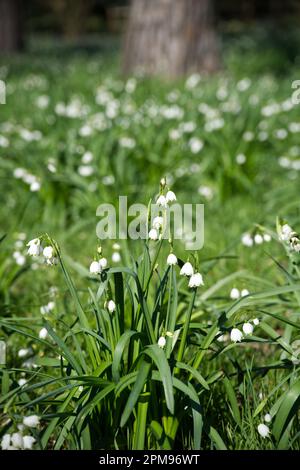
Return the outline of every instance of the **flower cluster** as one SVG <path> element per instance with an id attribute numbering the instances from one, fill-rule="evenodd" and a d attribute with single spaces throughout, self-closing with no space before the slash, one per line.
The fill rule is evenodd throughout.
<path id="1" fill-rule="evenodd" d="M 157 197 L 156 204 L 160 209 L 167 209 L 169 204 L 176 201 L 176 197 L 175 193 L 166 187 L 166 182 L 165 178 L 162 178 L 160 185 L 161 188 L 159 196 Z M 155 241 L 159 239 L 162 233 L 163 227 L 163 216 L 155 216 L 152 222 L 152 226 L 150 230 L 148 235 L 149 239 Z"/>
<path id="2" fill-rule="evenodd" d="M 271 236 L 267 233 L 260 233 L 258 232 L 253 235 L 247 232 L 242 235 L 241 241 L 244 246 L 251 247 L 255 244 L 260 245 L 265 242 L 270 242 L 271 240 Z"/>
<path id="3" fill-rule="evenodd" d="M 89 269 L 91 274 L 100 274 L 103 270 L 107 268 L 107 264 L 108 264 L 107 260 L 105 257 L 101 257 L 99 260 L 99 261 L 94 260 L 90 265 L 90 267 Z"/>
<path id="4" fill-rule="evenodd" d="M 243 332 L 241 330 L 237 328 L 233 328 L 231 331 L 230 336 L 231 341 L 236 343 L 237 342 L 241 342 L 244 336 L 252 335 L 252 334 L 254 330 L 254 326 L 257 326 L 259 323 L 259 319 L 256 318 L 254 319 L 244 323 L 242 327 Z"/>
<path id="5" fill-rule="evenodd" d="M 36 238 L 31 240 L 27 243 L 28 249 L 27 254 L 33 257 L 37 257 L 42 256 L 43 261 L 48 265 L 53 265 L 57 264 L 57 258 L 54 247 L 52 245 L 48 245 L 44 247 L 43 248 L 41 240 L 40 238 Z"/>
<path id="6" fill-rule="evenodd" d="M 300 252 L 300 237 L 298 233 L 294 231 L 293 230 L 288 224 L 283 224 L 285 225 L 281 226 L 279 236 L 280 240 L 286 243 L 291 251 L 294 251 L 298 253 Z"/>
<path id="7" fill-rule="evenodd" d="M 1 446 L 2 450 L 31 450 L 36 441 L 34 437 L 28 434 L 24 435 L 25 428 L 34 428 L 38 427 L 40 421 L 38 415 L 32 415 L 23 418 L 23 423 L 18 425 L 18 431 L 11 434 L 8 433 L 3 435 L 1 442 Z"/>

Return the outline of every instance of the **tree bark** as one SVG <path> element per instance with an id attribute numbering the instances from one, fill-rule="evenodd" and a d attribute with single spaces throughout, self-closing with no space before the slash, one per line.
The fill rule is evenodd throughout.
<path id="1" fill-rule="evenodd" d="M 21 12 L 22 4 L 21 0 L 0 0 L 0 52 L 12 52 L 17 51 L 22 49 L 23 45 L 22 22 Z"/>
<path id="2" fill-rule="evenodd" d="M 140 72 L 150 75 L 160 75 L 173 78 L 196 72 L 205 72 L 210 73 L 216 71 L 219 67 L 219 57 L 217 36 L 213 25 L 212 0 L 132 0 L 131 5 L 127 30 L 125 37 L 123 60 L 123 69 L 126 74 Z"/>

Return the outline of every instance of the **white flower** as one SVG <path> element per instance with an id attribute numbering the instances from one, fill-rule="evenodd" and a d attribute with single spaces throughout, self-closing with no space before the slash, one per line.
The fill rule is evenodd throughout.
<path id="1" fill-rule="evenodd" d="M 269 427 L 266 425 L 262 423 L 258 425 L 257 429 L 259 434 L 264 438 L 268 437 L 268 436 L 270 432 Z"/>
<path id="2" fill-rule="evenodd" d="M 22 266 L 25 264 L 26 260 L 26 258 L 21 254 L 15 258 L 16 262 L 17 265 Z"/>
<path id="3" fill-rule="evenodd" d="M 113 313 L 116 309 L 116 305 L 114 301 L 113 300 L 109 300 L 107 303 L 107 308 L 110 313 Z"/>
<path id="4" fill-rule="evenodd" d="M 166 340 L 164 336 L 161 336 L 158 341 L 158 345 L 160 348 L 164 348 L 166 344 Z"/>
<path id="5" fill-rule="evenodd" d="M 244 323 L 242 328 L 244 333 L 247 335 L 251 335 L 253 332 L 253 325 L 251 323 L 247 322 L 248 323 Z"/>
<path id="6" fill-rule="evenodd" d="M 167 263 L 169 266 L 177 264 L 177 260 L 178 261 L 176 256 L 172 253 L 171 252 L 168 256 L 167 261 Z"/>
<path id="7" fill-rule="evenodd" d="M 159 230 L 163 224 L 163 217 L 159 216 L 156 216 L 153 220 L 152 226 L 157 230 Z"/>
<path id="8" fill-rule="evenodd" d="M 243 336 L 242 332 L 238 329 L 237 328 L 233 328 L 231 331 L 230 336 L 231 341 L 236 342 L 240 342 L 242 340 Z"/>
<path id="9" fill-rule="evenodd" d="M 23 439 L 22 434 L 17 432 L 12 434 L 11 439 L 12 445 L 16 448 L 22 449 L 23 447 Z"/>
<path id="10" fill-rule="evenodd" d="M 249 291 L 246 289 L 242 289 L 241 294 L 242 297 L 246 297 L 245 296 L 249 295 Z"/>
<path id="11" fill-rule="evenodd" d="M 18 380 L 18 385 L 21 387 L 27 383 L 27 380 L 23 378 L 22 378 Z"/>
<path id="12" fill-rule="evenodd" d="M 27 436 L 23 436 L 23 448 L 27 450 L 31 450 L 33 446 L 36 441 L 36 440 L 33 436 L 25 435 Z"/>
<path id="13" fill-rule="evenodd" d="M 236 157 L 236 161 L 239 165 L 243 165 L 246 161 L 247 160 L 245 155 L 241 153 L 242 154 L 238 154 Z"/>
<path id="14" fill-rule="evenodd" d="M 189 141 L 189 146 L 192 153 L 196 154 L 201 151 L 204 145 L 202 140 L 199 139 L 195 137 L 192 137 Z"/>
<path id="15" fill-rule="evenodd" d="M 258 318 L 254 318 L 256 319 L 253 319 L 253 323 L 256 327 L 260 322 Z"/>
<path id="16" fill-rule="evenodd" d="M 194 270 L 193 267 L 190 262 L 186 262 L 182 267 L 180 271 L 180 275 L 191 276 L 194 274 Z"/>
<path id="17" fill-rule="evenodd" d="M 191 288 L 198 287 L 201 285 L 204 285 L 203 278 L 201 274 L 199 273 L 194 273 L 190 278 L 188 286 Z"/>
<path id="18" fill-rule="evenodd" d="M 27 348 L 21 348 L 18 352 L 18 357 L 22 358 L 29 354 L 30 350 Z"/>
<path id="19" fill-rule="evenodd" d="M 28 246 L 28 255 L 33 256 L 37 256 L 39 255 L 41 250 L 40 243 L 40 239 L 36 238 L 28 242 L 26 246 Z"/>
<path id="20" fill-rule="evenodd" d="M 103 257 L 103 259 L 102 257 L 99 261 L 99 264 L 101 269 L 105 269 L 107 266 L 107 259 Z"/>
<path id="21" fill-rule="evenodd" d="M 246 233 L 242 235 L 242 239 L 241 240 L 243 245 L 249 247 L 253 246 L 253 240 L 250 234 L 248 233 Z"/>
<path id="22" fill-rule="evenodd" d="M 117 263 L 121 261 L 121 257 L 119 252 L 114 252 L 112 255 L 112 261 L 115 263 Z"/>
<path id="23" fill-rule="evenodd" d="M 236 288 L 232 288 L 230 294 L 230 298 L 234 300 L 239 299 L 240 295 L 240 291 Z"/>
<path id="24" fill-rule="evenodd" d="M 264 421 L 268 423 L 270 423 L 272 421 L 272 417 L 271 414 L 267 413 L 264 417 Z"/>
<path id="25" fill-rule="evenodd" d="M 90 163 L 93 159 L 93 154 L 89 151 L 88 151 L 84 153 L 81 159 L 84 164 L 86 164 Z"/>
<path id="26" fill-rule="evenodd" d="M 41 186 L 41 184 L 37 181 L 33 181 L 30 185 L 30 191 L 32 192 L 36 192 L 40 190 Z"/>
<path id="27" fill-rule="evenodd" d="M 263 236 L 265 242 L 270 242 L 271 240 L 271 236 L 270 235 L 266 233 L 266 234 L 263 235 Z"/>
<path id="28" fill-rule="evenodd" d="M 255 243 L 258 244 L 262 244 L 264 240 L 262 235 L 258 234 L 255 234 L 254 239 Z"/>
<path id="29" fill-rule="evenodd" d="M 176 196 L 174 192 L 169 190 L 166 195 L 166 201 L 167 203 L 171 202 L 176 201 Z"/>
<path id="30" fill-rule="evenodd" d="M 90 269 L 90 273 L 95 274 L 99 274 L 101 272 L 101 268 L 99 262 L 95 261 L 93 261 L 90 266 L 89 271 Z"/>
<path id="31" fill-rule="evenodd" d="M 92 166 L 88 165 L 80 165 L 78 168 L 78 174 L 83 177 L 87 177 L 91 176 L 94 172 L 94 170 Z"/>
<path id="32" fill-rule="evenodd" d="M 53 253 L 54 251 L 52 246 L 46 246 L 43 250 L 43 256 L 48 259 L 52 259 L 53 257 Z"/>
<path id="33" fill-rule="evenodd" d="M 148 235 L 150 240 L 158 240 L 158 233 L 156 229 L 154 228 L 152 228 L 149 232 L 149 234 Z"/>
<path id="34" fill-rule="evenodd" d="M 2 450 L 8 450 L 9 446 L 10 446 L 10 442 L 11 438 L 10 434 L 4 434 L 1 441 L 1 446 Z"/>
<path id="35" fill-rule="evenodd" d="M 41 339 L 45 339 L 47 337 L 48 333 L 47 329 L 46 328 L 42 328 L 39 332 L 39 338 Z"/>
<path id="36" fill-rule="evenodd" d="M 167 207 L 167 201 L 165 196 L 164 195 L 160 195 L 157 200 L 156 203 L 159 206 L 165 208 Z"/>
<path id="37" fill-rule="evenodd" d="M 23 424 L 28 427 L 35 428 L 39 425 L 40 421 L 39 417 L 36 415 L 29 415 L 31 416 L 24 417 L 23 420 Z"/>

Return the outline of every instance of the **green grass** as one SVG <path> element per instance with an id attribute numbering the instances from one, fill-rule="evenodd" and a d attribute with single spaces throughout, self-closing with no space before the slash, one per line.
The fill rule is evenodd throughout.
<path id="1" fill-rule="evenodd" d="M 0 73 L 7 85 L 7 105 L 1 105 L 0 142 L 1 215 L 0 250 L 0 339 L 6 343 L 6 362 L 1 367 L 0 436 L 15 433 L 24 416 L 36 414 L 40 417 L 39 427 L 22 432 L 35 436 L 34 449 L 299 449 L 299 408 L 300 386 L 299 361 L 300 255 L 278 237 L 284 220 L 299 232 L 299 106 L 290 106 L 292 81 L 300 77 L 294 29 L 287 36 L 276 36 L 278 47 L 272 55 L 270 37 L 258 30 L 249 35 L 225 37 L 223 70 L 213 78 L 204 77 L 191 89 L 184 80 L 172 83 L 137 76 L 134 83 L 119 76 L 116 43 L 99 48 L 53 49 L 53 44 L 40 42 L 23 56 L 1 59 Z M 167 266 L 169 243 L 122 240 L 116 251 L 113 240 L 96 240 L 97 206 L 104 202 L 116 203 L 119 195 L 128 195 L 128 203 L 146 203 L 157 194 L 163 175 L 181 203 L 205 203 L 205 242 L 202 251 L 188 253 L 181 241 L 173 240 L 173 250 L 179 260 L 177 266 Z M 54 266 L 41 265 L 26 254 L 25 242 L 40 236 L 45 245 L 52 245 L 59 262 Z M 179 272 L 187 257 L 203 276 L 204 285 L 192 290 Z M 241 343 L 231 342 L 230 331 L 257 317 L 260 322 L 251 335 L 245 335 Z M 109 266 L 99 275 L 91 275 L 88 270 L 100 244 Z M 15 176 L 18 168 L 26 169 L 40 184 L 40 191 L 31 192 L 28 183 Z M 255 235 L 270 235 L 271 241 L 247 247 L 240 241 L 245 232 Z M 80 176 L 81 158 L 85 152 L 93 153 L 91 176 Z M 256 429 L 268 412 L 272 415 L 269 437 L 263 439 Z M 235 301 L 229 296 L 232 288 L 247 289 L 250 294 Z M 191 151 L 190 138 L 201 139 L 203 147 L 197 154 Z M 121 146 L 122 138 L 135 139 L 132 149 Z M 211 120 L 222 119 L 222 127 L 211 131 Z M 54 301 L 54 308 L 41 315 L 40 308 Z M 114 299 L 116 310 L 109 313 L 107 301 Z M 175 107 L 178 117 L 168 118 L 169 107 Z M 167 338 L 164 349 L 157 345 L 160 336 Z M 122 261 L 114 263 L 111 256 L 118 251 Z M 242 165 L 235 160 L 240 153 L 247 157 Z M 74 117 L 64 115 L 66 105 L 74 104 L 68 110 Z M 287 156 L 289 168 L 281 166 L 282 158 Z M 42 327 L 47 329 L 46 337 L 38 337 Z M 20 357 L 19 350 L 27 348 L 26 356 Z M 178 139 L 171 139 L 177 129 Z"/>

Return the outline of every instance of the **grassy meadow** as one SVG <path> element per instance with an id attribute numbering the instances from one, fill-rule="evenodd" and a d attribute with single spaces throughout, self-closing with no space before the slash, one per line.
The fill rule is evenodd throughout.
<path id="1" fill-rule="evenodd" d="M 212 78 L 195 74 L 174 83 L 140 76 L 124 78 L 120 75 L 118 42 L 105 38 L 98 48 L 90 42 L 79 48 L 57 46 L 53 41 L 36 40 L 25 55 L 0 59 L 0 78 L 6 82 L 6 105 L 0 105 L 0 221 L 0 439 L 2 449 L 259 449 L 300 449 L 299 405 L 300 395 L 300 241 L 299 237 L 300 107 L 292 101 L 292 82 L 300 78 L 299 38 L 293 29 L 281 34 L 259 29 L 242 34 L 226 33 L 222 46 L 223 69 Z M 98 240 L 96 208 L 103 203 L 117 204 L 119 195 L 127 195 L 129 204 L 155 202 L 159 194 L 165 197 L 169 189 L 175 193 L 178 203 L 203 203 L 205 208 L 204 247 L 196 252 L 184 249 L 189 233 L 181 240 L 160 240 L 161 222 L 155 227 L 158 240 Z"/>

